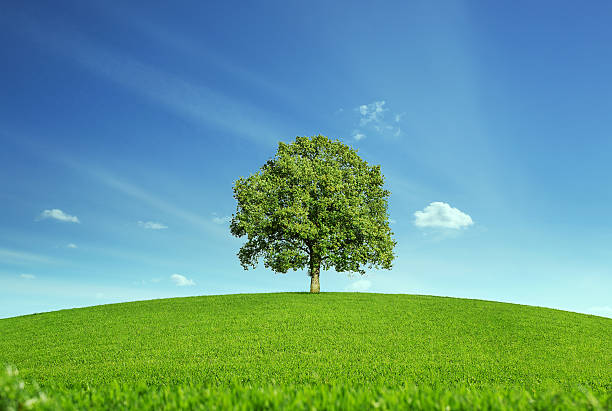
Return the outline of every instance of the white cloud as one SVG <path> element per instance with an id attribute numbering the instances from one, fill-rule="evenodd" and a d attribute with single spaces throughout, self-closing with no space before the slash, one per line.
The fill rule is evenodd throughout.
<path id="1" fill-rule="evenodd" d="M 347 289 L 351 291 L 362 292 L 364 292 L 368 290 L 371 286 L 372 285 L 370 280 L 366 279 L 359 279 L 348 286 Z"/>
<path id="2" fill-rule="evenodd" d="M 215 213 L 213 213 L 213 216 L 212 221 L 216 224 L 226 224 L 230 222 L 231 220 L 231 216 L 228 216 L 220 217 Z"/>
<path id="3" fill-rule="evenodd" d="M 170 279 L 178 286 L 191 286 L 196 285 L 194 281 L 190 279 L 188 279 L 184 276 L 179 274 L 171 274 Z"/>
<path id="4" fill-rule="evenodd" d="M 366 135 L 362 133 L 356 132 L 355 132 L 353 136 L 353 138 L 357 141 L 359 141 L 366 137 Z"/>
<path id="5" fill-rule="evenodd" d="M 381 120 L 384 115 L 384 112 L 389 109 L 384 108 L 386 103 L 383 99 L 382 101 L 376 101 L 372 103 L 366 105 L 362 105 L 358 108 L 361 115 L 360 124 L 363 126 L 371 122 L 377 122 Z"/>
<path id="6" fill-rule="evenodd" d="M 66 247 L 68 248 L 75 249 L 77 248 L 77 245 L 73 243 L 68 243 Z"/>
<path id="7" fill-rule="evenodd" d="M 422 211 L 417 211 L 414 213 L 415 217 L 415 225 L 418 227 L 431 227 L 457 229 L 469 226 L 473 224 L 473 220 L 468 214 L 464 213 L 456 208 L 451 207 L 449 204 L 442 202 L 432 202 Z"/>
<path id="8" fill-rule="evenodd" d="M 31 280 L 36 278 L 36 276 L 31 274 L 27 274 L 23 273 L 25 274 L 20 274 L 20 278 L 28 280 Z"/>
<path id="9" fill-rule="evenodd" d="M 148 229 L 159 230 L 168 228 L 167 226 L 161 223 L 152 221 L 142 222 L 144 221 L 138 221 L 138 225 L 143 228 Z"/>
<path id="10" fill-rule="evenodd" d="M 387 133 L 396 137 L 401 134 L 401 130 L 398 125 L 404 113 L 392 115 L 393 121 L 389 122 L 385 120 L 385 113 L 390 110 L 386 107 L 386 101 L 382 100 L 380 101 L 375 101 L 369 104 L 365 104 L 361 105 L 355 109 L 359 114 L 359 122 L 358 127 L 361 129 L 353 131 L 353 137 L 358 141 L 366 136 L 364 129 L 375 132 L 383 135 Z"/>
<path id="11" fill-rule="evenodd" d="M 599 316 L 603 316 L 605 317 L 612 318 L 612 307 L 610 306 L 597 306 L 589 308 L 588 312 Z"/>
<path id="12" fill-rule="evenodd" d="M 49 219 L 47 218 L 55 219 L 60 221 L 76 223 L 80 223 L 78 217 L 67 214 L 59 209 L 51 209 L 49 210 L 44 210 L 37 219 L 38 220 Z"/>

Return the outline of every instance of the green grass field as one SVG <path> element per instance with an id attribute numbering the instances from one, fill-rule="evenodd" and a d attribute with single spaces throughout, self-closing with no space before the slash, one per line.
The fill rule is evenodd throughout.
<path id="1" fill-rule="evenodd" d="M 237 409 L 269 408 L 364 409 L 517 409 L 612 409 L 612 319 L 542 308 L 476 300 L 424 296 L 345 293 L 282 293 L 194 297 L 146 301 L 59 311 L 0 320 L 0 364 L 15 366 L 20 371 L 0 374 L 0 409 L 27 407 L 46 409 L 95 408 L 118 409 L 146 408 Z"/>

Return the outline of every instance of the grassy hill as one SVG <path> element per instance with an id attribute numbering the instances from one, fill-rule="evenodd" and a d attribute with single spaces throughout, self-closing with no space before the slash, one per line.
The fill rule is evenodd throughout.
<path id="1" fill-rule="evenodd" d="M 536 307 L 484 301 L 426 296 L 346 293 L 301 294 L 281 293 L 194 297 L 157 300 L 72 309 L 0 320 L 0 363 L 17 367 L 19 375 L 9 372 L 0 377 L 0 408 L 19 403 L 44 408 L 221 408 L 355 408 L 364 408 L 467 409 L 487 406 L 498 409 L 570 407 L 608 409 L 612 406 L 612 319 Z M 43 391 L 49 399 L 45 402 L 37 401 Z"/>

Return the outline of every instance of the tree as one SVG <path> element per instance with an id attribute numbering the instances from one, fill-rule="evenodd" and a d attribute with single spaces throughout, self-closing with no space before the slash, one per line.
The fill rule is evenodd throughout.
<path id="1" fill-rule="evenodd" d="M 298 137 L 290 145 L 280 142 L 275 157 L 267 161 L 258 172 L 247 178 L 239 178 L 234 185 L 234 197 L 237 201 L 237 211 L 232 217 L 230 228 L 232 235 L 239 237 L 247 236 L 247 241 L 237 253 L 243 269 L 255 268 L 261 257 L 266 267 L 280 273 L 308 267 L 311 280 L 310 293 L 318 293 L 320 289 L 319 277 L 321 269 L 333 268 L 338 272 L 356 272 L 364 275 L 363 266 L 391 269 L 393 257 L 393 249 L 395 245 L 389 225 L 387 209 L 389 192 L 383 188 L 384 180 L 378 165 L 372 167 L 358 156 L 357 151 L 336 140 L 320 135 L 311 137 Z"/>

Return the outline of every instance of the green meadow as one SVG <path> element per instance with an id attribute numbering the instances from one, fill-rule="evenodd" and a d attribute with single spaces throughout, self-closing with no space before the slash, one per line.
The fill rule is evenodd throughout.
<path id="1" fill-rule="evenodd" d="M 37 314 L 0 320 L 0 365 L 11 366 L 0 375 L 0 409 L 442 409 L 612 409 L 612 319 L 536 307 L 476 300 L 412 295 L 392 295 L 357 293 L 280 293 L 190 297 L 107 305 Z"/>

